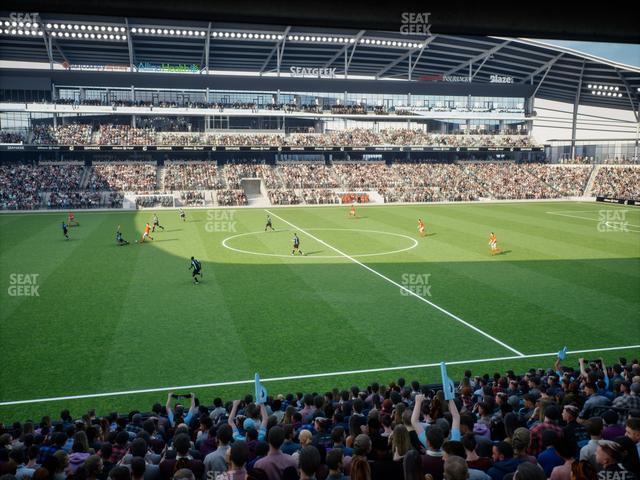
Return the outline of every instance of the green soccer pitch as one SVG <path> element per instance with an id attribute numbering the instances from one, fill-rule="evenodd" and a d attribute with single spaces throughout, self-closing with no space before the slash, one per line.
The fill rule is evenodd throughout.
<path id="1" fill-rule="evenodd" d="M 448 361 L 450 377 L 458 379 L 466 367 L 477 373 L 553 366 L 553 353 L 566 345 L 572 353 L 566 361 L 577 365 L 577 357 L 604 358 L 607 363 L 640 354 L 640 209 L 576 201 L 520 203 L 375 206 L 357 207 L 357 218 L 349 218 L 348 207 L 186 210 L 186 222 L 181 221 L 176 210 L 157 210 L 164 231 L 151 233 L 155 240 L 136 245 L 146 222 L 151 223 L 153 211 L 76 213 L 80 226 L 70 228 L 70 240 L 64 239 L 60 225 L 66 212 L 0 215 L 1 326 L 0 421 L 36 419 L 68 407 L 75 416 L 95 407 L 99 414 L 135 409 L 148 410 L 154 402 L 164 403 L 167 389 L 196 393 L 207 404 L 217 395 L 226 399 L 252 392 L 253 373 L 259 372 L 270 394 L 345 388 L 373 381 L 388 382 L 401 376 L 426 382 L 440 381 L 438 362 Z M 193 285 L 189 268 L 191 255 L 203 262 L 202 284 Z M 487 237 L 495 231 L 502 253 L 491 257 Z M 291 256 L 293 233 L 299 234 L 303 256 Z M 130 246 L 116 246 L 115 236 L 117 224 Z M 417 218 L 426 220 L 426 237 L 417 235 Z M 276 231 L 263 231 L 269 211 Z"/>

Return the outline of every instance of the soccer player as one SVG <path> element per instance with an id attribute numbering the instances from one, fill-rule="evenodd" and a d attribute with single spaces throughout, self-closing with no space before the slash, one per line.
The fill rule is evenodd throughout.
<path id="1" fill-rule="evenodd" d="M 124 240 L 120 230 L 120 225 L 118 225 L 116 233 L 116 239 L 117 245 L 122 246 L 127 245 L 130 243 L 128 241 Z"/>
<path id="2" fill-rule="evenodd" d="M 148 224 L 150 223 L 146 223 L 145 229 L 141 240 L 140 244 L 144 243 L 145 238 L 149 238 L 149 239 L 153 240 L 153 236 L 152 238 L 150 235 L 151 226 Z"/>
<path id="3" fill-rule="evenodd" d="M 74 213 L 70 212 L 68 215 L 68 225 L 69 227 L 74 226 L 79 226 L 79 222 L 75 221 L 75 217 Z"/>
<path id="4" fill-rule="evenodd" d="M 164 231 L 164 227 L 159 224 L 159 220 L 157 215 L 155 212 L 153 215 L 153 225 L 152 232 L 155 232 L 155 227 L 162 228 L 163 232 Z"/>
<path id="5" fill-rule="evenodd" d="M 418 222 L 418 230 L 420 234 L 420 236 L 424 237 L 425 235 L 425 225 L 422 219 L 419 219 Z"/>
<path id="6" fill-rule="evenodd" d="M 356 218 L 356 212 L 355 205 L 352 205 L 349 212 L 349 217 L 352 218 Z"/>
<path id="7" fill-rule="evenodd" d="M 272 225 L 272 221 L 270 216 L 268 214 L 266 222 L 265 230 L 266 232 L 269 227 L 272 231 L 276 231 L 275 230 Z"/>
<path id="8" fill-rule="evenodd" d="M 294 255 L 297 250 L 300 255 L 303 255 L 303 253 L 300 249 L 299 247 L 300 245 L 300 240 L 296 233 L 294 233 L 293 244 L 293 249 L 291 255 Z"/>
<path id="9" fill-rule="evenodd" d="M 68 240 L 70 239 L 69 235 L 68 234 L 68 225 L 63 221 L 61 226 L 62 228 L 64 237 Z"/>
<path id="10" fill-rule="evenodd" d="M 194 284 L 199 284 L 199 282 L 197 276 L 198 274 L 202 279 L 201 264 L 201 263 L 192 256 L 191 259 L 191 264 L 189 268 L 189 271 L 193 269 L 192 273 L 193 281 L 194 279 Z"/>
<path id="11" fill-rule="evenodd" d="M 489 245 L 491 249 L 491 254 L 492 256 L 497 254 L 501 252 L 501 251 L 502 250 L 497 247 L 497 238 L 495 234 L 496 233 L 491 232 L 489 239 Z"/>
<path id="12" fill-rule="evenodd" d="M 186 216 L 184 210 L 181 208 L 179 208 L 179 214 L 180 218 L 183 222 L 186 221 Z"/>

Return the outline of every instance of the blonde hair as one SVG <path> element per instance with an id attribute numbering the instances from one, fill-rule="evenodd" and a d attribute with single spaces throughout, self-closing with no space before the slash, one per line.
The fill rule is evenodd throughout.
<path id="1" fill-rule="evenodd" d="M 406 426 L 402 424 L 395 426 L 391 438 L 392 446 L 400 457 L 404 456 L 411 448 L 411 442 L 408 430 Z"/>
<path id="2" fill-rule="evenodd" d="M 311 443 L 312 441 L 313 436 L 311 432 L 308 429 L 304 429 L 299 432 L 299 441 L 301 445 L 305 445 L 305 446 Z"/>

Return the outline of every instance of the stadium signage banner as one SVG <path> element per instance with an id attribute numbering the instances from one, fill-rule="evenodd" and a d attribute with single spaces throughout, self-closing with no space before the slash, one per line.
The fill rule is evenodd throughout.
<path id="1" fill-rule="evenodd" d="M 108 64 L 104 65 L 86 64 L 71 64 L 67 62 L 63 62 L 63 68 L 70 71 L 112 71 L 129 72 L 129 65 L 119 64 Z"/>
<path id="2" fill-rule="evenodd" d="M 513 84 L 514 80 L 512 76 L 507 76 L 492 74 L 489 78 L 490 83 L 492 83 Z"/>
<path id="3" fill-rule="evenodd" d="M 419 81 L 433 81 L 437 82 L 460 83 L 471 83 L 472 80 L 470 76 L 458 75 L 453 75 L 436 74 L 432 75 L 424 75 L 419 77 Z"/>
<path id="4" fill-rule="evenodd" d="M 148 62 L 142 62 L 137 65 L 137 71 L 142 72 L 159 72 L 182 73 L 200 73 L 200 67 L 195 64 L 170 64 L 164 63 L 160 64 Z"/>
<path id="5" fill-rule="evenodd" d="M 541 151 L 542 147 L 476 147 L 472 148 L 466 147 L 414 146 L 375 146 L 361 147 L 339 146 L 301 147 L 249 146 L 144 146 L 140 145 L 132 146 L 86 145 L 75 146 L 55 145 L 19 145 L 1 144 L 0 151 L 81 151 L 88 152 L 92 151 L 127 152 L 135 151 L 144 152 L 161 151 L 165 152 L 182 151 L 247 152 L 251 151 L 276 152 L 406 152 L 459 152 L 482 151 L 500 152 Z"/>
<path id="6" fill-rule="evenodd" d="M 304 67 L 298 67 L 292 66 L 290 69 L 291 76 L 301 78 L 308 77 L 319 78 L 332 79 L 336 77 L 336 68 L 326 68 Z"/>

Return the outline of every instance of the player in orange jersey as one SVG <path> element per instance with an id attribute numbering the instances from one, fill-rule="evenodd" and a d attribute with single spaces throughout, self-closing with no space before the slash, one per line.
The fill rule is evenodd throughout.
<path id="1" fill-rule="evenodd" d="M 79 226 L 79 222 L 76 222 L 74 213 L 70 212 L 68 215 L 68 222 L 67 222 L 69 227 L 74 226 Z"/>
<path id="2" fill-rule="evenodd" d="M 356 218 L 356 212 L 355 205 L 351 205 L 351 207 L 349 213 L 349 217 L 352 218 Z"/>
<path id="3" fill-rule="evenodd" d="M 501 251 L 502 250 L 497 247 L 497 238 L 495 234 L 496 233 L 491 232 L 489 239 L 489 245 L 491 249 L 491 254 L 492 256 L 497 254 L 501 252 Z"/>
<path id="4" fill-rule="evenodd" d="M 149 238 L 149 239 L 153 240 L 153 237 L 150 236 L 150 233 L 151 227 L 149 223 L 146 223 L 145 229 L 140 243 L 144 243 L 145 238 Z"/>
<path id="5" fill-rule="evenodd" d="M 418 222 L 418 230 L 420 234 L 420 236 L 424 237 L 425 235 L 425 225 L 422 219 L 419 219 Z"/>

